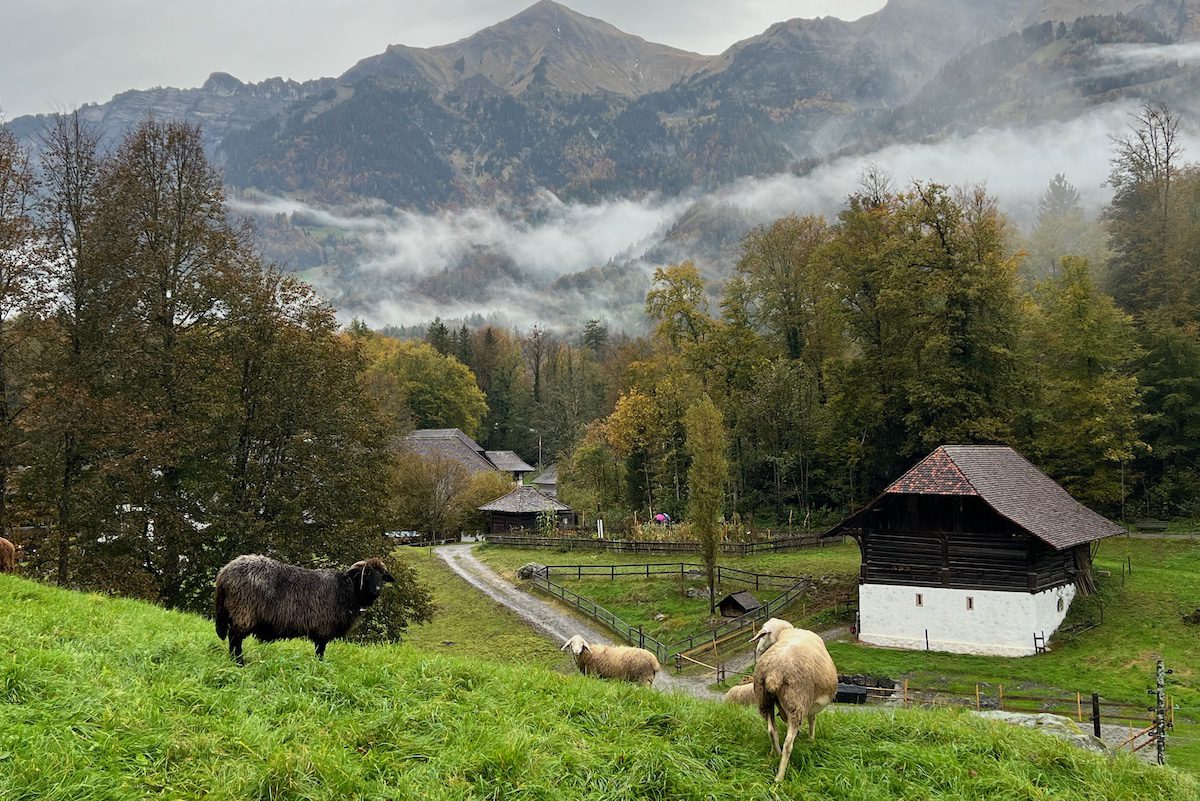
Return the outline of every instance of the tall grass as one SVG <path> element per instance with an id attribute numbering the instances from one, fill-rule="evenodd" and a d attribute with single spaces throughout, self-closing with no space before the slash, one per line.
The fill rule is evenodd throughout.
<path id="1" fill-rule="evenodd" d="M 1088 754 L 1045 736 L 954 713 L 897 712 L 827 713 L 820 719 L 817 743 L 798 745 L 787 780 L 778 790 L 770 784 L 775 760 L 753 711 L 528 667 L 430 654 L 408 646 L 331 645 L 324 663 L 315 660 L 307 643 L 250 644 L 245 669 L 233 666 L 207 620 L 130 601 L 67 592 L 0 575 L 0 797 L 8 801 L 67 799 L 706 799 L 1108 799 L 1200 799 L 1195 780 L 1176 772 Z"/>

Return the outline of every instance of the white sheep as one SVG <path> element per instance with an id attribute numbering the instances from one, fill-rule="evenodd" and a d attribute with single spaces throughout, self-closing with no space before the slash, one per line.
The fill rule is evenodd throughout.
<path id="1" fill-rule="evenodd" d="M 788 630 L 794 630 L 794 625 L 784 619 L 772 618 L 765 622 L 758 632 L 749 642 L 756 643 L 756 657 L 761 655 L 776 642 L 782 632 Z"/>
<path id="2" fill-rule="evenodd" d="M 559 650 L 571 650 L 576 664 L 582 674 L 627 681 L 647 685 L 651 684 L 660 667 L 658 660 L 652 652 L 641 648 L 622 646 L 608 646 L 588 643 L 579 635 L 573 635 Z"/>
<path id="3" fill-rule="evenodd" d="M 758 706 L 758 700 L 755 694 L 752 679 L 748 681 L 732 687 L 724 695 L 724 701 L 728 703 L 749 706 Z"/>
<path id="4" fill-rule="evenodd" d="M 837 691 L 837 670 L 820 636 L 810 631 L 796 628 L 772 618 L 751 641 L 770 641 L 755 666 L 753 685 L 760 712 L 767 722 L 768 733 L 775 751 L 782 756 L 775 781 L 781 783 L 789 762 L 794 740 L 800 726 L 807 720 L 810 740 L 815 740 L 815 716 L 833 700 Z M 784 744 L 780 749 L 775 725 L 776 706 L 789 726 Z"/>

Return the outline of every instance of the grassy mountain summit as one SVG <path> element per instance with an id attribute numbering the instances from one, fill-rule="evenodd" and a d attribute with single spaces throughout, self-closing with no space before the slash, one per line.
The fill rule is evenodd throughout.
<path id="1" fill-rule="evenodd" d="M 951 712 L 828 712 L 820 719 L 817 743 L 798 745 L 785 783 L 777 792 L 770 785 L 775 759 L 754 711 L 534 668 L 443 657 L 407 647 L 332 645 L 325 662 L 315 661 L 306 642 L 254 645 L 242 670 L 231 663 L 207 620 L 140 603 L 54 589 L 10 576 L 0 576 L 0 603 L 7 613 L 0 642 L 0 796 L 8 800 L 170 798 L 323 798 L 740 799 L 758 798 L 849 799 L 1200 799 L 1195 779 L 1173 770 L 1145 767 L 1124 756 L 1108 759 L 1074 749 L 1054 739 Z"/>

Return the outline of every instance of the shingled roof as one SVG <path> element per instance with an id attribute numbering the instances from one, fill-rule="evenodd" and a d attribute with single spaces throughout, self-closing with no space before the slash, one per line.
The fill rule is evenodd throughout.
<path id="1" fill-rule="evenodd" d="M 522 460 L 521 457 L 511 450 L 505 450 L 501 451 L 485 451 L 487 459 L 498 469 L 507 472 L 521 472 L 525 473 L 532 472 L 534 468 Z"/>
<path id="2" fill-rule="evenodd" d="M 486 458 L 484 449 L 459 429 L 422 429 L 411 432 L 398 442 L 398 446 L 403 449 L 420 457 L 432 459 L 444 459 L 461 465 L 471 473 L 483 473 L 495 471 L 495 466 Z"/>
<path id="3" fill-rule="evenodd" d="M 905 494 L 960 495 L 977 495 L 994 510 L 1027 532 L 1059 550 L 1125 532 L 1122 527 L 1079 503 L 1059 485 L 1010 447 L 946 445 L 938 448 L 888 487 L 880 497 Z M 830 533 L 853 527 L 864 509 L 837 526 Z M 879 497 L 865 508 L 875 507 Z"/>
<path id="4" fill-rule="evenodd" d="M 539 513 L 545 511 L 571 511 L 571 508 L 542 493 L 532 486 L 520 486 L 509 493 L 479 508 L 480 511 L 512 513 Z"/>
<path id="5" fill-rule="evenodd" d="M 557 463 L 553 463 L 546 468 L 536 478 L 532 479 L 530 483 L 537 485 L 557 485 Z"/>

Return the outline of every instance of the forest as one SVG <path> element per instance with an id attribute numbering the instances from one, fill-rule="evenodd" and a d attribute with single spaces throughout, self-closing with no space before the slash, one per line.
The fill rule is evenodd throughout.
<path id="1" fill-rule="evenodd" d="M 78 118 L 63 118 L 47 136 L 38 165 L 0 128 L 0 527 L 25 549 L 28 571 L 69 586 L 113 590 L 191 609 L 205 606 L 216 569 L 238 553 L 267 552 L 293 562 L 346 563 L 385 548 L 381 532 L 400 529 L 455 531 L 478 525 L 472 510 L 504 488 L 413 463 L 394 443 L 412 427 L 459 427 L 490 449 L 513 449 L 532 463 L 559 463 L 561 495 L 589 525 L 599 516 L 617 531 L 660 510 L 685 521 L 693 514 L 758 527 L 792 525 L 819 528 L 865 501 L 932 448 L 943 443 L 1009 443 L 1085 502 L 1114 517 L 1195 518 L 1200 512 L 1200 236 L 1200 168 L 1183 160 L 1176 114 L 1163 106 L 1146 106 L 1112 151 L 1111 204 L 1092 220 L 1065 176 L 1050 182 L 1032 231 L 1018 232 L 983 188 L 896 183 L 880 168 L 867 169 L 835 218 L 791 215 L 747 232 L 727 281 L 708 284 L 690 261 L 658 267 L 645 302 L 648 334 L 613 331 L 597 318 L 573 332 L 431 322 L 418 338 L 398 339 L 355 322 L 346 327 L 308 285 L 262 261 L 252 229 L 228 214 L 221 175 L 205 156 L 198 127 L 147 120 L 107 154 Z"/>
<path id="2" fill-rule="evenodd" d="M 646 337 L 615 335 L 594 319 L 577 336 L 557 336 L 536 325 L 525 331 L 451 329 L 436 319 L 424 334 L 428 344 L 472 369 L 489 409 L 476 433 L 487 447 L 515 449 L 533 461 L 540 438 L 544 463 L 558 460 L 562 495 L 589 521 L 602 516 L 610 527 L 663 510 L 678 520 L 687 509 L 691 458 L 684 418 L 705 397 L 716 405 L 729 458 L 722 517 L 761 526 L 824 525 L 864 502 L 938 444 L 1011 444 L 1084 502 L 1116 518 L 1196 516 L 1200 486 L 1200 302 L 1195 212 L 1200 172 L 1179 150 L 1179 119 L 1168 107 L 1147 105 L 1131 121 L 1128 137 L 1112 145 L 1111 202 L 1095 220 L 1085 216 L 1076 190 L 1063 175 L 1054 176 L 1041 200 L 1036 224 L 1024 234 L 1008 221 L 983 187 L 948 187 L 918 181 L 901 188 L 880 167 L 868 168 L 836 217 L 788 216 L 748 232 L 729 280 L 715 287 L 689 262 L 658 267 L 644 307 L 653 331 Z"/>

